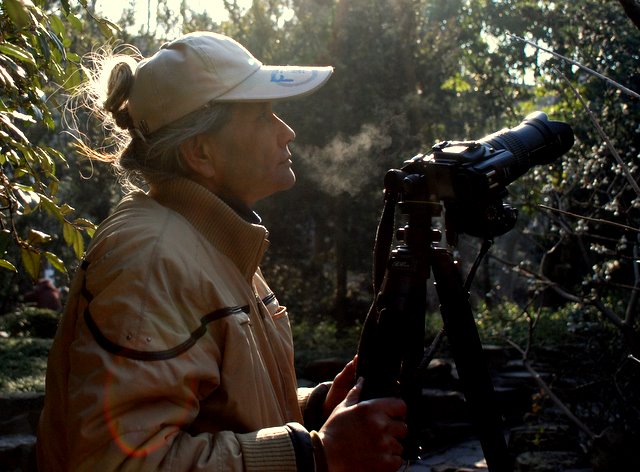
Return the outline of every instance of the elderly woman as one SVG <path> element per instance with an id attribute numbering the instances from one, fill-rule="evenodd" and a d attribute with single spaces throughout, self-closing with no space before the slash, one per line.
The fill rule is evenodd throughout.
<path id="1" fill-rule="evenodd" d="M 272 111 L 272 101 L 311 93 L 324 84 L 334 70 L 330 67 L 266 67 L 233 39 L 213 33 L 191 33 L 163 46 L 155 55 L 136 64 L 128 56 L 109 57 L 102 69 L 107 95 L 89 91 L 121 150 L 111 157 L 84 147 L 86 155 L 112 162 L 127 184 L 142 183 L 148 191 L 132 190 L 100 226 L 75 277 L 63 318 L 50 354 L 44 409 L 40 421 L 37 448 L 40 471 L 332 471 L 394 471 L 400 467 L 406 406 L 400 399 L 388 398 L 359 402 L 360 382 L 354 385 L 355 359 L 331 382 L 312 389 L 297 389 L 288 314 L 265 282 L 258 266 L 268 245 L 267 231 L 251 208 L 257 201 L 295 184 L 289 145 L 296 133 Z M 89 85 L 99 87 L 100 73 Z"/>

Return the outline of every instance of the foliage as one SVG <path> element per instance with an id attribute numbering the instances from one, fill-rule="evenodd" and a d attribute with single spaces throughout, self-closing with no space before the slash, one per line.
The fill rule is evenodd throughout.
<path id="1" fill-rule="evenodd" d="M 537 169 L 527 178 L 543 191 L 520 193 L 521 204 L 533 209 L 543 202 L 547 212 L 535 215 L 524 231 L 526 240 L 540 249 L 538 270 L 533 254 L 520 264 L 520 272 L 528 281 L 531 296 L 539 296 L 537 302 L 554 306 L 571 301 L 579 301 L 582 305 L 596 307 L 603 318 L 619 329 L 628 348 L 634 353 L 640 350 L 637 333 L 638 293 L 640 282 L 637 254 L 640 241 L 640 193 L 637 184 L 640 168 L 637 160 L 640 138 L 638 107 L 631 106 L 638 98 L 623 94 L 609 83 L 556 57 L 544 59 L 538 50 L 530 50 L 529 55 L 539 74 L 538 97 L 543 92 L 557 95 L 551 110 L 560 117 L 565 116 L 572 125 L 578 141 L 571 152 L 550 169 Z M 610 79 L 624 83 L 632 89 L 639 89 L 637 52 L 640 38 L 620 9 L 598 2 L 558 3 L 549 1 L 546 18 L 549 27 L 532 37 L 584 66 L 596 69 Z M 517 23 L 522 16 L 517 2 L 504 2 L 502 13 Z M 513 37 L 504 36 L 504 48 L 526 50 L 530 46 Z M 594 17 L 601 18 L 599 22 L 589 21 Z M 602 128 L 604 136 L 599 133 L 596 126 Z M 569 52 L 567 44 L 575 45 Z"/>
<path id="2" fill-rule="evenodd" d="M 5 332 L 12 337 L 28 337 L 41 338 L 45 339 L 54 337 L 60 317 L 60 312 L 45 308 L 40 308 L 24 305 L 15 310 L 0 317 L 0 330 Z"/>
<path id="3" fill-rule="evenodd" d="M 597 323 L 597 312 L 593 309 L 585 308 L 579 304 L 568 304 L 560 308 L 530 306 L 523 308 L 512 301 L 506 300 L 499 304 L 488 306 L 486 304 L 480 305 L 476 311 L 476 323 L 480 334 L 483 339 L 504 344 L 506 339 L 523 346 L 532 341 L 531 337 L 535 338 L 534 342 L 536 346 L 547 347 L 562 345 L 566 341 L 567 332 L 573 333 L 582 332 Z"/>
<path id="4" fill-rule="evenodd" d="M 304 319 L 291 323 L 295 345 L 300 347 L 295 351 L 295 363 L 298 373 L 312 361 L 320 359 L 337 358 L 347 362 L 352 358 L 357 348 L 361 326 L 356 324 L 346 328 L 339 328 L 334 320 L 328 319 L 317 322 Z"/>
<path id="5" fill-rule="evenodd" d="M 5 392 L 28 391 L 44 391 L 44 385 L 48 352 L 51 346 L 52 341 L 48 339 L 24 338 L 0 338 L 0 391 Z"/>
<path id="6" fill-rule="evenodd" d="M 0 228 L 0 268 L 17 272 L 18 259 L 32 280 L 38 280 L 45 261 L 61 273 L 66 271 L 64 261 L 48 247 L 55 236 L 39 228 L 34 214 L 43 213 L 59 222 L 56 232 L 61 233 L 67 245 L 71 247 L 78 258 L 82 257 L 85 243 L 83 233 L 91 233 L 95 225 L 83 217 L 73 217 L 74 209 L 58 198 L 59 183 L 57 166 L 67 166 L 67 161 L 59 148 L 39 143 L 38 138 L 57 129 L 53 108 L 57 103 L 60 88 L 72 88 L 80 83 L 82 77 L 78 55 L 67 48 L 73 31 L 82 31 L 82 21 L 71 11 L 68 1 L 63 1 L 61 10 L 47 11 L 45 1 L 23 2 L 16 0 L 3 0 L 0 21 L 2 33 L 0 40 L 0 79 L 3 89 L 3 97 L 0 106 L 0 135 L 2 142 L 0 157 Z M 107 29 L 111 24 L 104 19 L 98 23 Z"/>

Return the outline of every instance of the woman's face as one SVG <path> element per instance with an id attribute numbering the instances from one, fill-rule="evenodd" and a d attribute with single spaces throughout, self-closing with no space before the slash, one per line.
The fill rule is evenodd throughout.
<path id="1" fill-rule="evenodd" d="M 273 113 L 271 102 L 233 103 L 231 120 L 221 129 L 207 138 L 204 146 L 211 157 L 214 171 L 208 187 L 221 197 L 239 200 L 250 207 L 260 200 L 277 192 L 291 188 L 295 182 L 295 175 L 292 170 L 291 154 L 287 145 L 296 137 L 294 131 L 277 116 Z"/>

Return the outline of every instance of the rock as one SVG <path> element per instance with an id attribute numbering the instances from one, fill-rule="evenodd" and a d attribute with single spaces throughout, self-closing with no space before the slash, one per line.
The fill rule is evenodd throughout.
<path id="1" fill-rule="evenodd" d="M 515 472 L 563 472 L 570 469 L 576 469 L 584 465 L 584 459 L 578 454 L 573 452 L 557 451 L 535 451 L 531 452 L 527 452 L 517 455 Z"/>
<path id="2" fill-rule="evenodd" d="M 37 469 L 34 450 L 35 448 L 36 437 L 32 435 L 7 435 L 5 436 L 0 436 L 0 472 L 35 472 Z"/>
<path id="3" fill-rule="evenodd" d="M 640 456 L 638 453 L 640 449 L 640 432 L 625 431 L 621 428 L 609 427 L 594 439 L 590 454 L 590 459 L 594 472 L 640 471 Z"/>
<path id="4" fill-rule="evenodd" d="M 537 424 L 530 424 L 512 428 L 509 437 L 509 450 L 513 453 L 520 453 L 526 451 L 558 451 L 575 450 L 577 446 L 576 436 L 568 425 L 562 424 L 541 423 Z"/>
<path id="5" fill-rule="evenodd" d="M 40 413 L 44 403 L 44 393 L 13 393 L 0 395 L 0 472 L 33 472 L 37 471 L 35 456 L 36 428 Z"/>
<path id="6" fill-rule="evenodd" d="M 458 387 L 458 381 L 453 374 L 453 363 L 449 360 L 438 358 L 436 358 L 431 360 L 426 369 L 420 371 L 421 384 L 430 388 L 454 389 Z"/>
<path id="7" fill-rule="evenodd" d="M 14 417 L 31 411 L 39 413 L 43 407 L 44 403 L 44 393 L 38 392 L 27 392 L 23 393 L 16 393 L 0 395 L 0 422 L 6 421 Z"/>
<path id="8" fill-rule="evenodd" d="M 463 420 L 468 420 L 469 416 L 468 408 L 462 393 L 458 391 L 426 388 L 422 389 L 421 406 L 421 413 L 423 417 L 431 422 L 445 421 L 450 422 L 455 422 Z"/>

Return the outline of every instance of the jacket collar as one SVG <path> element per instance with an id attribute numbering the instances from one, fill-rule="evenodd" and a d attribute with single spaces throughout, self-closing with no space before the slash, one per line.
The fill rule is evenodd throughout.
<path id="1" fill-rule="evenodd" d="M 150 196 L 162 205 L 175 211 L 186 219 L 216 248 L 230 258 L 243 274 L 248 281 L 256 271 L 268 244 L 268 232 L 264 226 L 250 223 L 237 214 L 233 209 L 214 194 L 202 186 L 188 179 L 179 177 L 161 182 L 151 187 Z"/>

